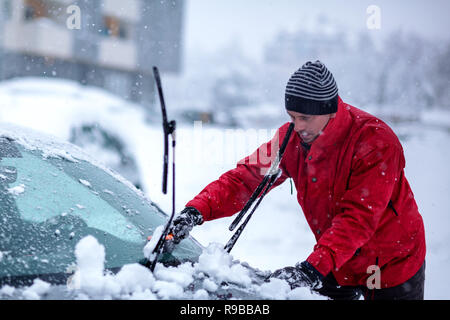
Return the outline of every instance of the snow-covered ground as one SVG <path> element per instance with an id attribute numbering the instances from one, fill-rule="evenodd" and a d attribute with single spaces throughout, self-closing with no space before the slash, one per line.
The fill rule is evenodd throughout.
<path id="1" fill-rule="evenodd" d="M 146 194 L 167 212 L 171 212 L 171 196 L 161 194 L 162 164 L 162 130 L 159 119 L 155 119 L 153 124 L 144 124 L 142 112 L 134 106 L 97 89 L 87 88 L 65 81 L 48 82 L 38 79 L 27 79 L 0 84 L 0 121 L 23 125 L 67 139 L 70 125 L 89 118 L 105 124 L 125 138 L 129 147 L 136 156 Z M 450 299 L 450 295 L 446 289 L 450 286 L 450 281 L 445 274 L 450 268 L 450 253 L 446 246 L 450 239 L 450 217 L 447 213 L 450 206 L 450 172 L 448 165 L 450 160 L 449 133 L 446 124 L 450 123 L 450 114 L 435 110 L 432 116 L 425 116 L 426 124 L 415 123 L 393 126 L 402 140 L 406 158 L 406 175 L 411 185 L 425 222 L 427 242 L 426 299 Z M 288 181 L 267 195 L 232 251 L 233 257 L 261 270 L 272 270 L 294 264 L 305 259 L 312 251 L 315 241 L 299 206 Z M 197 124 L 192 125 L 179 123 L 177 133 L 176 168 L 176 206 L 178 211 L 205 186 L 224 172 L 234 167 L 237 161 L 253 151 L 261 144 L 272 137 L 273 130 L 282 123 L 275 123 L 272 128 L 227 129 Z M 193 230 L 192 235 L 207 248 L 210 243 L 226 244 L 232 233 L 227 229 L 233 218 L 225 218 L 207 223 Z M 42 283 L 36 283 L 37 289 L 42 290 Z M 149 280 L 149 289 L 155 283 Z M 287 293 L 280 298 L 290 298 Z M 296 298 L 309 296 L 297 294 Z M 205 297 L 200 292 L 197 298 Z M 89 96 L 95 92 L 95 98 Z M 125 280 L 129 274 L 121 277 Z"/>

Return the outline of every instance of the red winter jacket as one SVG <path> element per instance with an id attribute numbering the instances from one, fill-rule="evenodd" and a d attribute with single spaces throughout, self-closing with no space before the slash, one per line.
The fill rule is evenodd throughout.
<path id="1" fill-rule="evenodd" d="M 345 103 L 340 98 L 336 118 L 331 119 L 324 131 L 312 144 L 308 153 L 300 144 L 301 140 L 295 132 L 290 139 L 280 166 L 283 172 L 274 187 L 280 184 L 288 178 L 292 178 L 297 190 L 297 199 L 317 240 L 314 250 L 307 260 L 324 276 L 331 271 L 340 285 L 366 285 L 367 280 L 372 274 L 375 265 L 381 269 L 381 288 L 396 286 L 410 279 L 421 267 L 425 258 L 425 238 L 423 221 L 404 173 L 405 161 L 402 147 L 397 137 L 387 124 L 371 115 Z M 285 123 L 277 132 L 274 138 L 256 150 L 254 154 L 240 161 L 236 168 L 225 173 L 217 180 L 211 183 L 186 205 L 197 208 L 202 214 L 205 221 L 233 215 L 241 210 L 261 180 L 278 148 L 278 142 L 283 140 L 289 124 Z"/>

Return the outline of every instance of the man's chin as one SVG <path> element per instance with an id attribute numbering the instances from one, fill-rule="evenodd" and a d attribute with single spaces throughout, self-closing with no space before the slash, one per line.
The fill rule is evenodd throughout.
<path id="1" fill-rule="evenodd" d="M 302 136 L 300 135 L 301 140 L 305 143 L 308 143 L 309 144 L 315 141 L 315 139 L 319 136 L 312 136 L 310 135 L 306 136 Z"/>

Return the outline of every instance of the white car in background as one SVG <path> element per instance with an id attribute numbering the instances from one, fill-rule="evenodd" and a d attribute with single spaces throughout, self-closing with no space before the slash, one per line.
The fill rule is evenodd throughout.
<path id="1" fill-rule="evenodd" d="M 150 125 L 155 125 L 150 119 L 149 114 L 140 106 L 124 100 L 102 89 L 83 86 L 73 81 L 58 79 L 28 78 L 18 78 L 0 83 L 0 121 L 13 123 L 47 133 L 80 146 L 99 160 L 125 177 L 137 187 L 143 189 L 141 173 L 141 165 L 138 160 L 136 138 Z M 159 120 L 160 116 L 155 114 L 155 118 Z"/>

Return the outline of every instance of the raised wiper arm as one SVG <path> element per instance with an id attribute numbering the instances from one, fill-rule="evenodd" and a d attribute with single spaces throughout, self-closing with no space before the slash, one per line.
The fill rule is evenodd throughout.
<path id="1" fill-rule="evenodd" d="M 259 196 L 258 200 L 244 222 L 240 226 L 227 243 L 224 248 L 228 253 L 231 251 L 253 214 L 267 193 L 276 181 L 281 175 L 281 170 L 279 166 L 285 151 L 286 147 L 294 128 L 294 124 L 290 123 L 288 129 L 281 146 L 277 153 L 275 158 L 272 163 L 270 168 L 264 176 L 262 181 L 257 187 L 244 207 L 229 227 L 229 231 L 233 231 L 248 211 Z"/>
<path id="2" fill-rule="evenodd" d="M 161 80 L 158 68 L 154 65 L 153 70 L 155 79 L 159 95 L 161 106 L 163 120 L 164 140 L 164 156 L 163 179 L 163 193 L 166 194 L 167 192 L 168 163 L 168 140 L 170 135 L 172 139 L 172 185 L 173 189 L 172 194 L 172 213 L 153 251 L 152 252 L 150 264 L 150 269 L 153 273 L 159 255 L 162 253 L 167 236 L 175 214 L 175 151 L 176 141 L 175 137 L 176 123 L 173 119 L 170 123 L 167 118 L 166 108 L 162 88 Z"/>
<path id="3" fill-rule="evenodd" d="M 165 101 L 163 93 L 162 85 L 160 76 L 158 68 L 154 65 L 153 70 L 155 79 L 160 101 L 161 106 L 163 130 L 164 134 L 164 147 L 163 170 L 163 178 L 162 193 L 167 194 L 168 165 L 169 150 L 169 142 L 168 144 L 169 135 L 172 135 L 172 147 L 175 147 L 175 138 L 176 122 L 173 120 L 169 122 L 167 116 Z"/>

